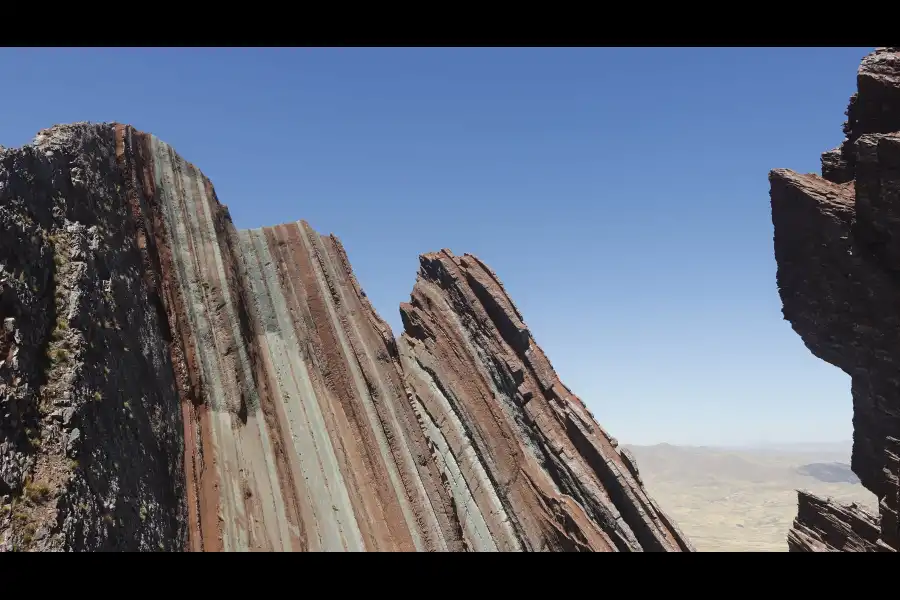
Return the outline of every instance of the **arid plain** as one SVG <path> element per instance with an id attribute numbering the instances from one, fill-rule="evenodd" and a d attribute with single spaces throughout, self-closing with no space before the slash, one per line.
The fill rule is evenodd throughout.
<path id="1" fill-rule="evenodd" d="M 859 483 L 849 483 L 855 478 L 849 471 L 850 443 L 834 444 L 735 448 L 693 447 L 662 444 L 651 446 L 627 446 L 636 457 L 641 476 L 649 492 L 677 522 L 699 551 L 787 551 L 786 537 L 797 510 L 797 489 L 802 489 L 846 503 L 855 502 L 877 513 L 877 499 Z"/>

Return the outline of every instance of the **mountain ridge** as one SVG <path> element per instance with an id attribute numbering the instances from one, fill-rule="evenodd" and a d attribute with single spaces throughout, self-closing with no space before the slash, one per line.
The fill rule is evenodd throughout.
<path id="1" fill-rule="evenodd" d="M 494 272 L 474 256 L 442 252 L 423 254 L 411 299 L 402 308 L 406 331 L 396 338 L 366 298 L 338 238 L 319 235 L 304 221 L 238 231 L 208 178 L 161 140 L 122 124 L 77 123 L 40 131 L 32 145 L 0 153 L 0 358 L 0 550 L 381 551 L 691 551 L 690 542 L 644 490 L 630 460 L 556 374 Z"/>

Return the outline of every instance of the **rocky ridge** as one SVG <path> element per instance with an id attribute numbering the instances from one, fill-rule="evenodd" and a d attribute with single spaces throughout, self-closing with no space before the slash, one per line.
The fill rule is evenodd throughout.
<path id="1" fill-rule="evenodd" d="M 0 150 L 0 545 L 1 550 L 388 551 L 691 551 L 688 540 L 645 492 L 634 460 L 600 427 L 581 401 L 560 381 L 494 273 L 474 256 L 456 257 L 448 251 L 424 255 L 410 302 L 401 307 L 406 332 L 397 340 L 369 303 L 337 238 L 317 234 L 304 221 L 238 232 L 206 176 L 158 139 L 123 125 L 82 123 L 43 130 L 29 147 Z"/>
<path id="2" fill-rule="evenodd" d="M 873 516 L 854 506 L 845 506 L 801 492 L 799 498 L 799 513 L 787 540 L 791 551 L 899 551 L 900 545 L 898 526 L 900 455 L 900 316 L 896 309 L 900 296 L 900 50 L 884 47 L 863 58 L 857 77 L 858 91 L 850 100 L 842 145 L 822 154 L 822 176 L 777 169 L 769 174 L 778 288 L 783 304 L 783 314 L 813 354 L 845 371 L 852 379 L 854 441 L 851 466 L 863 485 L 879 497 L 879 516 Z"/>

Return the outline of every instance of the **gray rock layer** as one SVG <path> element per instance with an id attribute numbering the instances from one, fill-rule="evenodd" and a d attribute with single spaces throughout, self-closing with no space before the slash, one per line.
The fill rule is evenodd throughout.
<path id="1" fill-rule="evenodd" d="M 204 175 L 160 140 L 123 125 L 76 124 L 43 131 L 32 145 L 0 155 L 0 550 L 396 551 L 690 551 L 691 545 L 643 489 L 636 465 L 559 380 L 493 273 L 473 256 L 425 255 L 411 303 L 402 309 L 408 333 L 398 342 L 369 303 L 336 237 L 319 235 L 303 222 L 238 232 Z"/>

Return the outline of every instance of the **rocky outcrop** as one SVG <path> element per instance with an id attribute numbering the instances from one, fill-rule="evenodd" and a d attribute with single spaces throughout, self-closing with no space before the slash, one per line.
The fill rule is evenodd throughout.
<path id="1" fill-rule="evenodd" d="M 367 300 L 336 237 L 318 235 L 304 222 L 238 232 L 205 176 L 158 139 L 123 125 L 76 124 L 44 130 L 30 147 L 0 152 L 0 539 L 3 550 L 410 551 L 559 550 L 598 551 L 690 551 L 688 540 L 644 492 L 634 460 L 606 435 L 581 402 L 559 380 L 493 273 L 473 256 L 425 255 L 412 299 L 402 310 L 407 331 L 398 342 Z"/>
<path id="2" fill-rule="evenodd" d="M 897 441 L 900 437 L 900 318 L 897 307 L 900 297 L 900 196 L 900 53 L 893 49 L 878 49 L 863 60 L 858 73 L 858 92 L 851 100 L 844 126 L 845 140 L 839 147 L 822 155 L 822 176 L 780 169 L 770 172 L 771 200 L 778 287 L 783 303 L 783 314 L 813 354 L 845 371 L 852 379 L 854 443 L 851 467 L 865 487 L 880 497 L 880 516 L 870 519 L 855 507 L 843 507 L 801 493 L 798 516 L 788 542 L 792 550 L 899 550 L 897 524 Z"/>
<path id="3" fill-rule="evenodd" d="M 869 514 L 865 510 L 854 504 L 844 506 L 830 500 L 820 498 L 807 492 L 802 491 L 798 493 L 798 514 L 793 527 L 788 534 L 788 546 L 791 551 L 815 552 L 820 551 L 836 551 L 869 552 L 877 550 L 880 533 L 878 519 Z"/>
<path id="4" fill-rule="evenodd" d="M 34 145 L 0 154 L 0 316 L 3 322 L 0 349 L 0 548 L 170 550 L 181 548 L 185 534 L 184 421 L 180 410 L 177 375 L 169 349 L 169 330 L 159 291 L 145 262 L 146 236 L 140 233 L 140 214 L 125 208 L 127 183 L 117 159 L 116 131 L 111 127 L 70 127 L 39 137 Z"/>
<path id="5" fill-rule="evenodd" d="M 666 515 L 649 499 L 641 486 L 633 460 L 618 449 L 618 443 L 599 426 L 580 399 L 561 382 L 495 274 L 473 255 L 458 257 L 446 250 L 420 257 L 421 266 L 410 303 L 400 306 L 405 332 L 398 342 L 403 370 L 410 389 L 410 401 L 432 446 L 457 512 L 466 513 L 462 534 L 467 547 L 476 550 L 605 551 L 690 550 L 689 544 Z"/>

